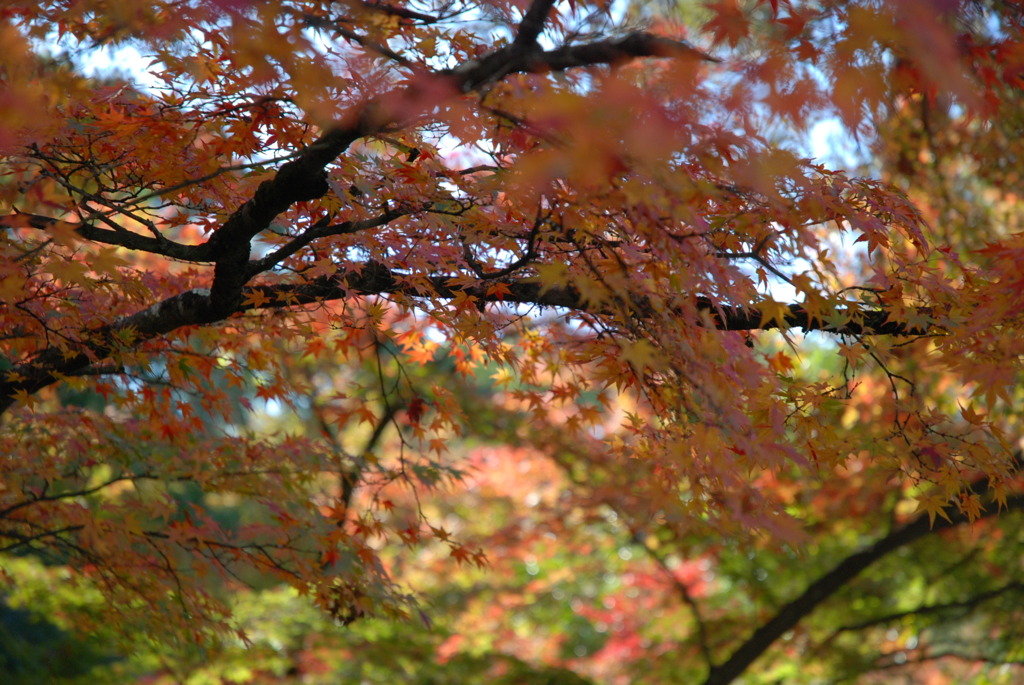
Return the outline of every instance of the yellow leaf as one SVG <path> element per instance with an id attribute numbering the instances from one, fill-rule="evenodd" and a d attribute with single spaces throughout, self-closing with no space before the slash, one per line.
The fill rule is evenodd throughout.
<path id="1" fill-rule="evenodd" d="M 565 264 L 559 263 L 554 263 L 550 264 L 544 264 L 536 266 L 543 293 L 555 287 L 559 287 L 564 286 L 567 280 L 567 268 Z"/>
<path id="2" fill-rule="evenodd" d="M 255 308 L 261 308 L 271 299 L 266 296 L 264 289 L 259 288 L 248 290 L 242 303 L 247 306 L 251 306 Z"/>
<path id="3" fill-rule="evenodd" d="M 12 398 L 16 401 L 15 402 L 26 407 L 31 408 L 36 404 L 38 398 L 33 394 L 28 393 L 26 389 L 19 389 L 12 394 Z"/>
<path id="4" fill-rule="evenodd" d="M 500 367 L 490 377 L 494 380 L 497 387 L 505 387 L 514 381 L 515 377 L 511 370 L 505 367 Z"/>
<path id="5" fill-rule="evenodd" d="M 929 517 L 929 525 L 934 526 L 936 515 L 940 516 L 948 522 L 952 522 L 945 510 L 948 503 L 948 499 L 940 494 L 935 495 L 923 496 L 918 499 L 918 506 L 916 511 L 923 511 L 927 513 Z"/>
<path id="6" fill-rule="evenodd" d="M 767 298 L 755 305 L 762 315 L 762 326 L 768 328 L 777 327 L 783 330 L 787 329 L 789 325 L 787 318 L 792 315 L 789 305 L 784 303 L 779 302 L 771 298 Z"/>
<path id="7" fill-rule="evenodd" d="M 659 355 L 657 350 L 651 343 L 644 339 L 633 342 L 622 343 L 621 347 L 622 353 L 622 359 L 630 364 L 634 371 L 638 376 L 642 376 L 646 369 L 657 365 Z"/>

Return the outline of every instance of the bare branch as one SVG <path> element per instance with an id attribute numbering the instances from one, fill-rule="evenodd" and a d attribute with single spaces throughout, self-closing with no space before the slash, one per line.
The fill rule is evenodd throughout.
<path id="1" fill-rule="evenodd" d="M 840 633 L 859 631 L 872 627 L 896 622 L 908 617 L 958 612 L 962 614 L 966 613 L 987 601 L 1008 593 L 1017 593 L 1024 592 L 1024 582 L 1014 580 L 998 587 L 976 594 L 961 600 L 919 606 L 909 610 L 890 613 L 839 627 L 825 640 L 825 644 L 831 643 Z"/>
<path id="2" fill-rule="evenodd" d="M 118 246 L 133 250 L 143 251 L 189 262 L 207 262 L 212 261 L 208 247 L 204 245 L 185 245 L 162 237 L 148 237 L 126 230 L 117 230 L 102 228 L 90 223 L 71 223 L 58 219 L 40 215 L 17 212 L 0 218 L 0 229 L 31 228 L 49 232 L 59 225 L 65 225 L 84 239 L 104 244 Z"/>
<path id="3" fill-rule="evenodd" d="M 968 516 L 955 509 L 947 509 L 948 519 L 939 518 L 932 524 L 925 513 L 877 541 L 866 549 L 850 554 L 829 571 L 810 584 L 800 595 L 779 609 L 772 618 L 760 627 L 723 663 L 711 669 L 703 685 L 726 685 L 742 675 L 750 665 L 766 651 L 786 632 L 796 627 L 798 623 L 824 602 L 845 587 L 864 570 L 887 555 L 922 538 L 969 522 Z M 1024 507 L 1024 493 L 1006 500 L 1003 511 L 1015 510 Z M 996 515 L 998 509 L 993 506 L 985 518 Z"/>
<path id="4" fill-rule="evenodd" d="M 406 58 L 384 45 L 343 27 L 340 22 L 305 13 L 302 17 L 305 24 L 311 27 L 332 31 L 339 35 L 371 52 L 376 53 L 404 66 L 408 66 L 412 63 Z"/>
<path id="5" fill-rule="evenodd" d="M 407 8 L 393 6 L 385 3 L 365 2 L 360 3 L 361 6 L 369 10 L 377 11 L 404 19 L 419 21 L 425 24 L 431 24 L 440 21 L 441 17 L 426 14 L 414 11 Z"/>
<path id="6" fill-rule="evenodd" d="M 315 241 L 329 236 L 346 235 L 382 226 L 401 216 L 407 215 L 413 211 L 389 210 L 376 217 L 354 221 L 348 221 L 337 224 L 314 225 L 286 244 L 262 258 L 248 262 L 247 268 L 249 277 L 268 270 Z"/>

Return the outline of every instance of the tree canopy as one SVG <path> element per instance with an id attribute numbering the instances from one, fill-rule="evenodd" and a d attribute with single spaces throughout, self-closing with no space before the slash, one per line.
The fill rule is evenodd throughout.
<path id="1" fill-rule="evenodd" d="M 221 644 L 226 680 L 295 675 L 316 650 L 296 635 L 316 633 L 348 677 L 391 682 L 373 661 L 397 650 L 416 663 L 415 676 L 465 682 L 627 682 L 838 681 L 899 668 L 911 677 L 1016 678 L 1021 657 L 1020 411 L 1024 318 L 1021 217 L 1024 8 L 1001 0 L 765 0 L 629 4 L 598 0 L 252 1 L 245 0 L 52 1 L 0 4 L 0 400 L 0 562 L 11 602 L 72 619 L 79 632 L 158 641 L 165 668 L 174 645 Z M 246 613 L 278 602 L 306 612 L 274 638 Z M 854 157 L 814 159 L 808 139 L 828 127 L 843 130 Z M 84 664 L 109 667 L 92 642 L 76 644 Z M 47 584 L 80 591 L 78 599 L 42 600 Z M 37 624 L 8 607 L 0 631 Z M 123 60 L 115 70 L 95 67 L 101 56 Z M 28 631 L 60 641 L 59 627 Z"/>

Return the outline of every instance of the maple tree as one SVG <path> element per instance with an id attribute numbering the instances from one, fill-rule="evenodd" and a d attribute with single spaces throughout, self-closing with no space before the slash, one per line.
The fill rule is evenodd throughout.
<path id="1" fill-rule="evenodd" d="M 643 626 L 641 614 L 568 613 L 566 620 L 628 624 L 628 640 L 579 642 L 564 655 L 543 640 L 532 660 L 611 678 L 641 667 L 651 676 L 686 660 L 708 684 L 733 681 L 791 632 L 852 673 L 883 667 L 845 639 L 913 616 L 939 616 L 1020 593 L 1008 542 L 1023 498 L 1018 475 L 1021 285 L 1019 107 L 1024 61 L 1020 6 L 1006 2 L 708 2 L 691 11 L 691 23 L 639 3 L 628 11 L 607 2 L 327 2 L 218 0 L 117 4 L 85 1 L 3 4 L 0 217 L 0 431 L 7 454 L 0 469 L 0 552 L 42 557 L 103 598 L 102 610 L 80 613 L 84 629 L 146 630 L 199 642 L 238 626 L 226 596 L 232 588 L 285 583 L 346 627 L 369 615 L 429 622 L 403 571 L 403 554 L 472 576 L 492 561 L 523 559 L 522 530 L 541 525 L 567 544 L 534 557 L 553 566 L 612 565 L 601 555 L 623 548 L 646 559 L 628 583 L 654 609 L 682 617 L 675 628 Z M 867 587 L 860 622 L 810 615 L 895 551 L 907 555 L 905 577 L 928 577 L 942 559 L 983 556 L 988 580 L 946 590 L 971 596 L 942 603 L 922 591 L 903 609 L 881 613 L 891 595 Z M 835 170 L 798 153 L 800 137 L 823 116 L 834 116 L 874 148 L 876 177 Z M 453 532 L 451 523 L 515 497 L 515 475 L 489 476 L 536 462 L 567 494 L 530 486 L 539 511 L 495 516 L 499 530 Z M 102 80 L 82 75 L 84 57 L 127 44 L 147 55 L 148 67 Z M 478 473 L 490 495 L 431 496 Z M 503 446 L 489 461 L 465 444 L 469 433 Z M 769 595 L 749 578 L 754 557 L 779 586 Z M 610 586 L 590 592 L 615 607 L 629 603 Z M 477 632 L 501 634 L 501 616 L 484 617 Z M 601 642 L 604 661 L 573 661 Z M 720 588 L 704 579 L 701 563 L 713 563 Z M 301 429 L 279 423 L 288 411 L 304 418 Z M 435 649 L 453 651 L 471 627 Z M 1008 649 L 967 661 L 1005 660 Z M 57 45 L 76 57 L 47 55 Z"/>

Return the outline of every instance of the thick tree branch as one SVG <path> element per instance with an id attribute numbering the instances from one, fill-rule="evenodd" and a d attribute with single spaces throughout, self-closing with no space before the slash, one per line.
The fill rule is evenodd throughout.
<path id="1" fill-rule="evenodd" d="M 636 58 L 653 57 L 687 58 L 715 62 L 719 60 L 699 50 L 686 41 L 678 41 L 661 37 L 642 31 L 636 31 L 620 37 L 576 45 L 568 45 L 549 51 L 526 50 L 513 45 L 499 50 L 479 60 L 474 60 L 441 73 L 454 79 L 454 83 L 463 92 L 468 92 L 494 82 L 510 73 L 542 73 L 586 66 L 623 63 Z"/>
<path id="2" fill-rule="evenodd" d="M 261 304 L 247 306 L 243 309 L 274 308 L 340 299 L 354 295 L 399 294 L 413 298 L 425 295 L 407 284 L 404 274 L 390 270 L 377 263 L 369 263 L 364 266 L 335 276 L 308 283 L 255 286 L 249 290 L 258 293 L 258 298 L 250 298 Z M 491 279 L 480 279 L 479 283 L 452 287 L 449 276 L 436 276 L 429 279 L 433 295 L 443 298 L 453 298 L 465 294 L 484 304 L 501 302 L 561 308 L 600 315 L 607 313 L 590 305 L 573 286 L 544 286 L 537 278 L 506 279 L 507 292 L 493 293 Z M 926 335 L 928 330 L 888 319 L 888 313 L 882 309 L 841 310 L 832 313 L 841 324 L 831 324 L 811 315 L 801 304 L 791 304 L 786 319 L 788 327 L 846 335 Z M 706 312 L 712 325 L 719 330 L 732 331 L 770 330 L 780 328 L 778 321 L 766 319 L 757 308 L 719 305 L 704 297 L 697 297 L 697 311 Z M 637 316 L 651 316 L 654 310 L 639 301 Z M 921 309 L 918 314 L 930 314 L 929 310 Z"/>
<path id="3" fill-rule="evenodd" d="M 555 0 L 533 0 L 530 5 L 521 22 L 516 36 L 513 43 L 513 50 L 527 50 L 534 46 L 543 29 L 551 8 L 555 5 Z"/>
<path id="4" fill-rule="evenodd" d="M 0 383 L 0 415 L 9 408 L 25 394 L 32 394 L 66 376 L 74 375 L 99 360 L 107 358 L 126 345 L 133 346 L 185 326 L 213 323 L 209 318 L 209 290 L 195 289 L 170 297 L 135 314 L 121 319 L 114 323 L 85 333 L 79 351 L 73 352 L 55 347 L 48 348 L 35 356 L 30 362 L 17 365 L 5 372 Z"/>
<path id="5" fill-rule="evenodd" d="M 243 287 L 232 310 L 216 317 L 210 315 L 221 308 L 212 306 L 213 292 L 202 289 L 194 289 L 166 299 L 135 314 L 87 333 L 81 352 L 71 355 L 59 348 L 46 349 L 29 362 L 11 368 L 0 382 L 0 413 L 9 408 L 21 393 L 31 394 L 65 376 L 74 375 L 126 345 L 133 346 L 185 326 L 206 325 L 245 311 L 280 309 L 348 298 L 353 296 L 392 294 L 414 299 L 428 295 L 448 299 L 467 296 L 482 304 L 501 303 L 554 307 L 597 315 L 615 314 L 591 306 L 573 286 L 545 286 L 537 278 L 505 279 L 506 289 L 499 293 L 493 289 L 493 280 L 487 277 L 466 285 L 453 285 L 450 276 L 428 277 L 430 292 L 426 293 L 411 285 L 405 274 L 393 271 L 375 261 L 353 269 L 304 283 Z M 854 335 L 923 335 L 929 331 L 888 319 L 883 309 L 836 311 L 843 324 L 831 325 L 810 314 L 799 304 L 791 304 L 786 319 L 789 326 L 814 331 Z M 780 327 L 776 320 L 768 320 L 755 308 L 719 305 L 704 297 L 696 297 L 696 308 L 707 316 L 705 323 L 724 331 L 768 330 Z M 275 253 L 267 258 L 246 264 L 241 277 L 247 279 L 282 256 Z M 354 229 L 355 224 L 341 224 L 316 229 L 331 233 Z M 634 303 L 637 316 L 651 316 L 654 310 L 641 301 Z M 280 249 L 300 249 L 302 238 Z M 383 221 L 382 216 L 367 221 Z"/>
<path id="6" fill-rule="evenodd" d="M 686 58 L 712 62 L 722 61 L 700 50 L 688 42 L 664 38 L 645 32 L 634 32 L 620 38 L 615 38 L 579 45 L 566 46 L 540 54 L 534 64 L 534 71 L 554 70 L 559 71 L 574 67 L 596 64 L 614 64 L 641 57 Z"/>
<path id="7" fill-rule="evenodd" d="M 771 619 L 760 627 L 723 663 L 712 668 L 703 685 L 725 685 L 732 682 L 741 675 L 786 632 L 796 627 L 799 622 L 832 596 L 844 588 L 864 570 L 887 555 L 922 538 L 969 522 L 968 516 L 959 511 L 950 508 L 947 512 L 948 519 L 939 518 L 932 524 L 927 515 L 922 515 L 877 541 L 869 547 L 848 556 L 806 588 L 803 593 L 779 609 Z M 1024 494 L 1008 497 L 1001 510 L 1006 511 L 1024 508 Z M 995 515 L 1000 509 L 992 507 L 984 518 Z"/>

